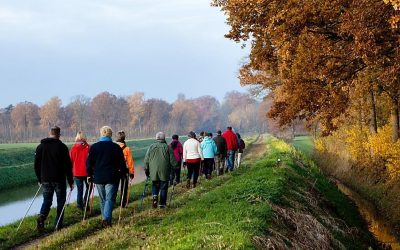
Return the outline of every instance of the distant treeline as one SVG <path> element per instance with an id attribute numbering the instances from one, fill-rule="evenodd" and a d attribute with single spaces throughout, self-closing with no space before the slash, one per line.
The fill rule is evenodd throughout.
<path id="1" fill-rule="evenodd" d="M 138 92 L 128 96 L 119 97 L 108 92 L 103 92 L 92 98 L 81 95 L 74 97 L 70 103 L 63 105 L 59 97 L 53 97 L 42 106 L 26 101 L 0 109 L 0 143 L 36 141 L 42 137 L 46 136 L 49 128 L 54 125 L 60 126 L 62 130 L 62 137 L 72 139 L 77 131 L 84 131 L 91 137 L 97 137 L 99 128 L 104 125 L 109 125 L 115 130 L 125 130 L 130 137 L 141 137 L 152 136 L 158 131 L 165 131 L 169 133 L 185 134 L 191 130 L 198 131 L 211 131 L 222 130 L 228 125 L 232 126 L 238 132 L 264 132 L 267 128 L 267 123 L 265 115 L 267 106 L 254 98 L 250 94 L 233 91 L 227 93 L 221 103 L 213 96 L 203 96 L 187 100 L 183 94 L 179 94 L 176 101 L 169 103 L 161 99 L 145 99 L 144 93 Z"/>

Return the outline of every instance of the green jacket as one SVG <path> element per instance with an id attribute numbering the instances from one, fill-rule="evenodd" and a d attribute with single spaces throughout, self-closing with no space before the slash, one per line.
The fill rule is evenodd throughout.
<path id="1" fill-rule="evenodd" d="M 151 181 L 168 181 L 170 177 L 170 171 L 174 168 L 176 168 L 178 164 L 172 150 L 169 148 L 168 144 L 164 141 L 157 141 L 150 146 L 145 156 L 144 160 L 145 170 L 149 170 L 150 174 Z"/>

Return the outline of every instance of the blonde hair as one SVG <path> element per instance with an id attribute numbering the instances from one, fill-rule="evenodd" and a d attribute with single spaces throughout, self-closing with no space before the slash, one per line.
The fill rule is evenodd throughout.
<path id="1" fill-rule="evenodd" d="M 85 134 L 81 131 L 77 132 L 77 134 L 75 138 L 75 142 L 82 141 L 87 141 L 87 138 Z"/>
<path id="2" fill-rule="evenodd" d="M 103 136 L 110 137 L 111 139 L 112 135 L 113 131 L 112 131 L 111 127 L 107 126 L 103 126 L 100 130 L 100 135 Z"/>

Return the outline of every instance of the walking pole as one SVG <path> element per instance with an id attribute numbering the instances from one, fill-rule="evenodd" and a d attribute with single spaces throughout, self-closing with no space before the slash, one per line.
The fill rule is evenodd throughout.
<path id="1" fill-rule="evenodd" d="M 72 190 L 70 190 L 68 196 L 67 200 L 64 205 L 58 219 L 56 224 L 55 229 L 56 231 L 58 228 L 59 222 L 60 222 L 63 215 L 63 213 L 67 204 L 67 202 L 68 204 L 71 196 Z"/>
<path id="2" fill-rule="evenodd" d="M 172 200 L 174 195 L 174 190 L 176 185 L 176 181 L 174 181 L 172 190 L 169 202 L 169 206 L 170 205 L 172 204 Z"/>
<path id="3" fill-rule="evenodd" d="M 143 202 L 147 188 L 148 183 L 149 179 L 149 177 L 147 177 L 145 184 L 143 194 L 142 192 L 142 197 L 140 207 L 140 211 L 141 211 L 143 206 Z"/>
<path id="4" fill-rule="evenodd" d="M 85 221 L 86 213 L 89 201 L 91 194 L 88 192 L 86 199 L 85 207 L 84 212 L 83 218 L 82 222 L 83 222 Z M 93 187 L 93 183 L 94 185 L 93 181 L 91 184 L 90 182 L 90 187 L 92 187 L 88 190 L 92 191 Z"/>
<path id="5" fill-rule="evenodd" d="M 22 223 L 26 217 L 31 207 L 39 192 L 42 186 L 42 184 L 40 184 L 38 189 L 28 208 L 25 214 L 18 227 L 16 231 L 17 233 L 18 231 L 19 230 L 21 225 L 22 225 Z"/>
<path id="6" fill-rule="evenodd" d="M 92 212 L 93 202 L 94 198 L 94 194 L 96 185 L 93 183 L 92 194 L 91 200 L 89 213 L 91 214 Z"/>
<path id="7" fill-rule="evenodd" d="M 121 218 L 121 217 L 123 202 L 123 200 L 125 192 L 125 186 L 126 178 L 124 178 L 122 184 L 121 200 L 120 205 L 119 217 L 118 222 L 118 226 Z"/>

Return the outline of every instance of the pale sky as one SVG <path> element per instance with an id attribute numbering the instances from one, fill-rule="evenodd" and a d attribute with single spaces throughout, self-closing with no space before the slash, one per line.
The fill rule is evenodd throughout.
<path id="1" fill-rule="evenodd" d="M 72 97 L 82 94 L 91 98 L 103 91 L 108 91 L 118 96 L 131 94 L 137 91 L 145 92 L 145 98 L 161 98 L 171 102 L 176 99 L 178 93 L 184 93 L 188 98 L 211 94 L 221 100 L 226 92 L 231 90 L 246 91 L 239 84 L 237 77 L 238 70 L 248 52 L 234 42 L 223 37 L 229 28 L 225 23 L 225 18 L 218 8 L 210 7 L 210 0 L 67 0 L 0 0 L 0 108 L 23 101 L 29 101 L 42 105 L 53 96 L 59 96 L 65 104 L 69 103 Z"/>

